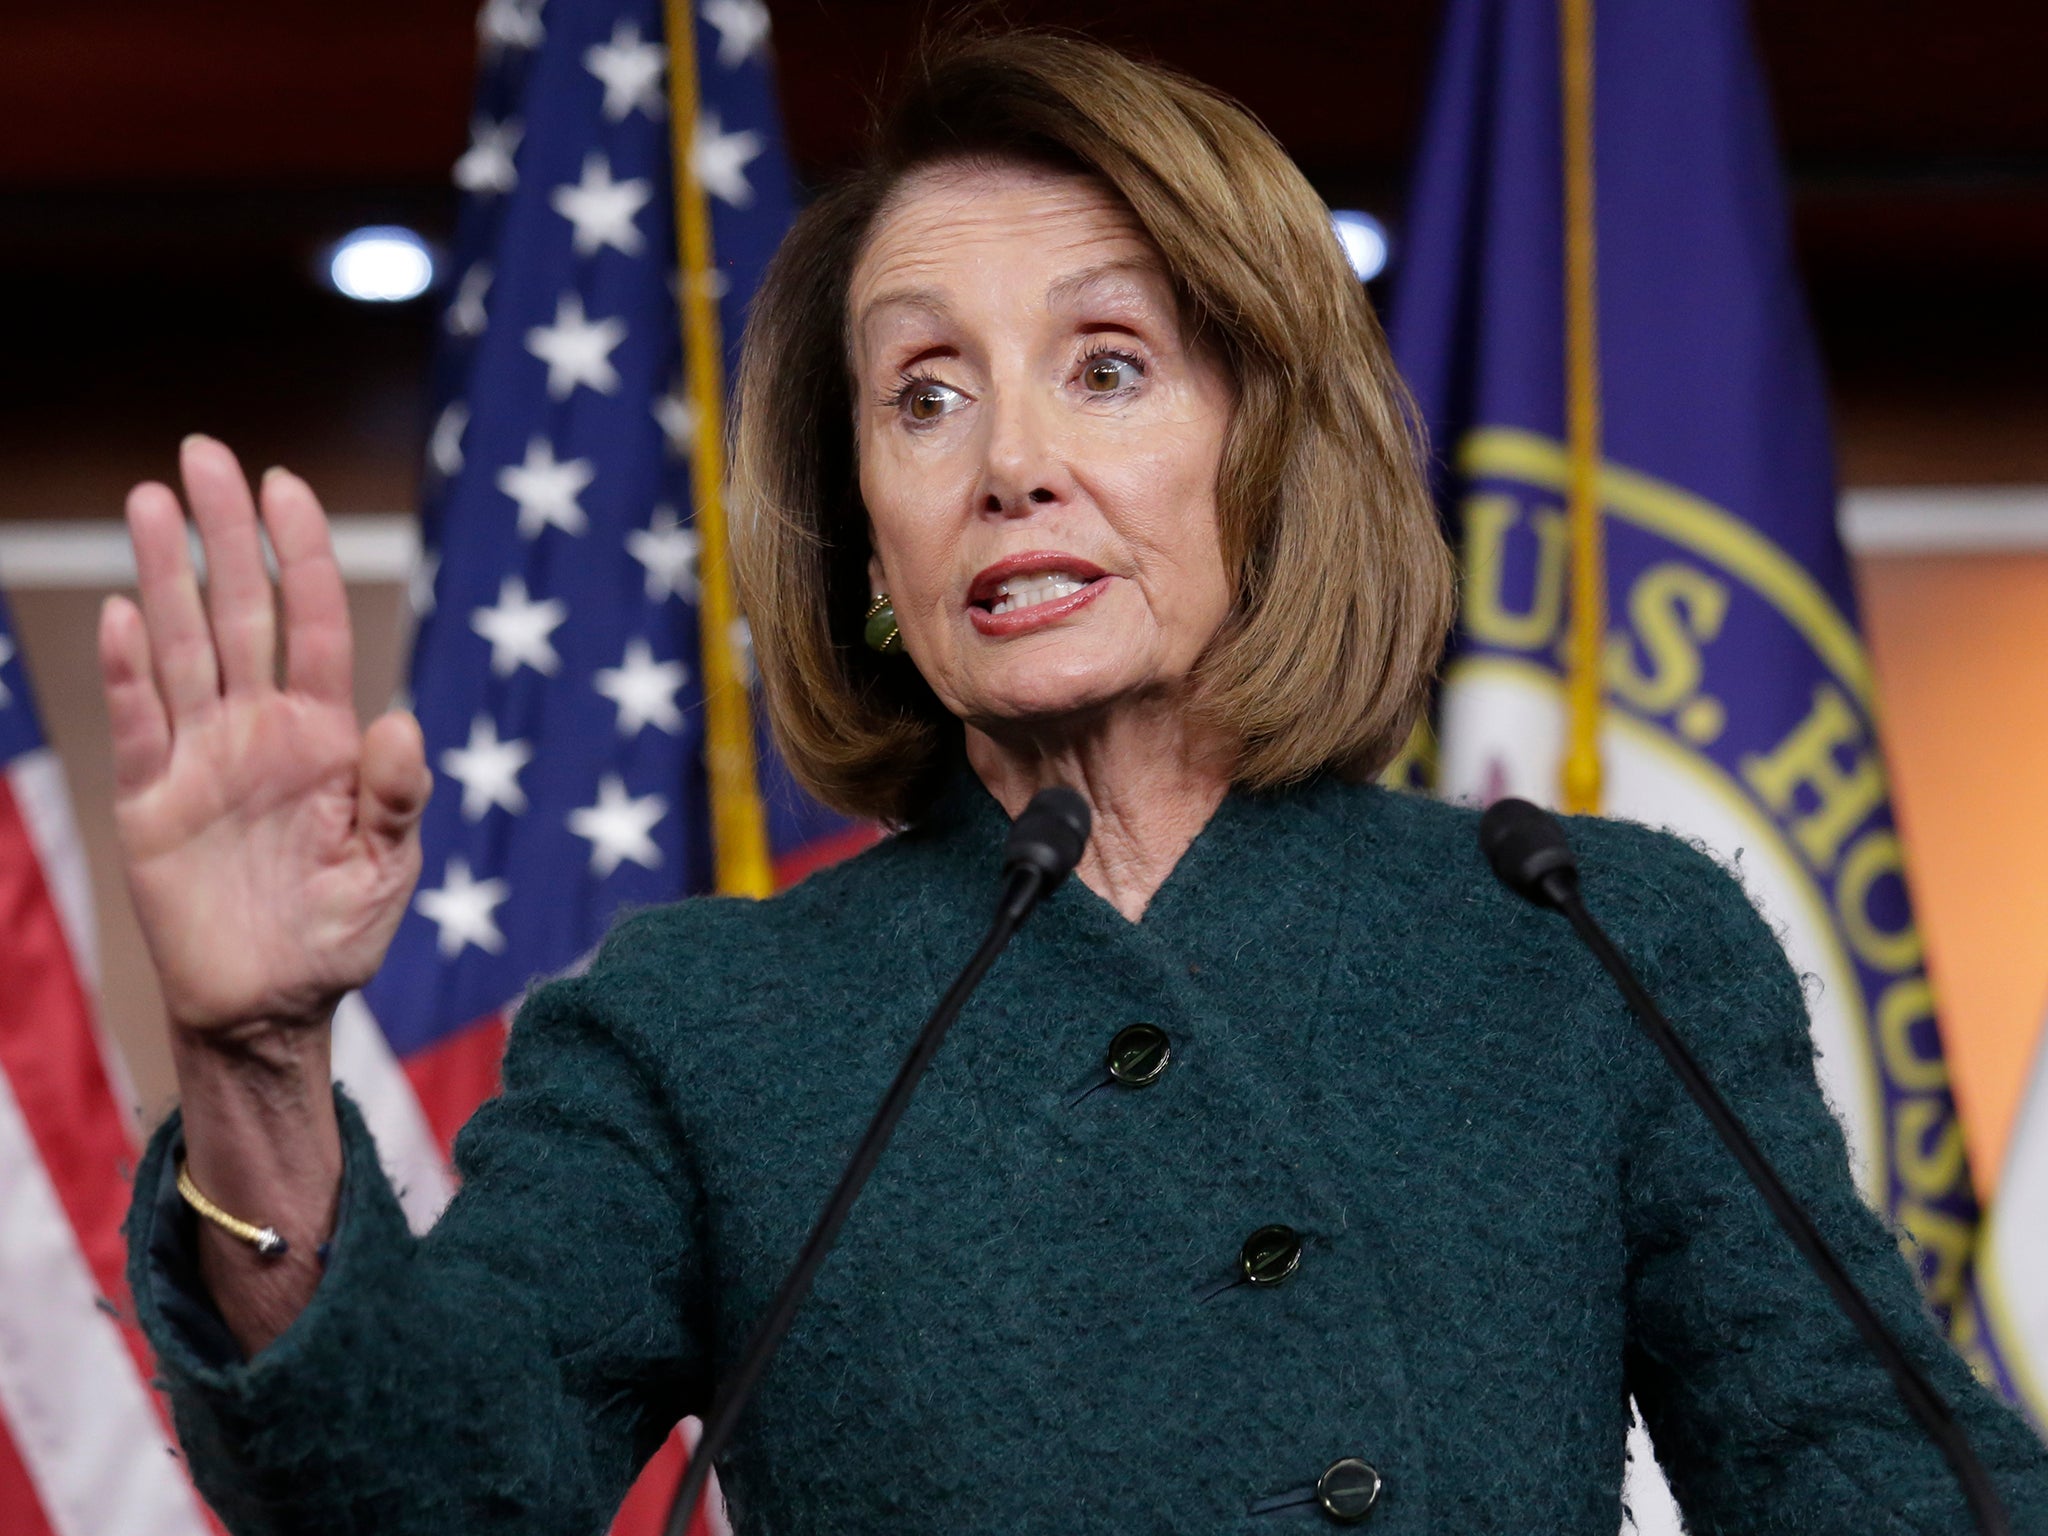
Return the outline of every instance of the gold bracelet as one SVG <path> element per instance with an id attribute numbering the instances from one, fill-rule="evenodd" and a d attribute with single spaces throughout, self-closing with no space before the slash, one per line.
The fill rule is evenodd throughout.
<path id="1" fill-rule="evenodd" d="M 260 1227 L 234 1217 L 208 1199 L 198 1188 L 191 1177 L 182 1157 L 178 1165 L 177 1189 L 179 1193 L 196 1212 L 242 1242 L 249 1244 L 263 1258 L 281 1257 L 289 1251 L 288 1242 L 272 1227 Z"/>

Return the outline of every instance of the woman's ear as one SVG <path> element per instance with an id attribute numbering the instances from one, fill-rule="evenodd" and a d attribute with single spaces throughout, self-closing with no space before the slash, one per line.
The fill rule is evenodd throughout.
<path id="1" fill-rule="evenodd" d="M 887 593 L 889 589 L 879 553 L 871 553 L 867 568 L 868 572 L 871 597 Z"/>

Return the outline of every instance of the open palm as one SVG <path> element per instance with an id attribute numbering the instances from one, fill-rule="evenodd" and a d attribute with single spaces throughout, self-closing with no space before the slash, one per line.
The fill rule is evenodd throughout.
<path id="1" fill-rule="evenodd" d="M 419 874 L 418 823 L 430 783 L 417 723 L 397 712 L 359 730 L 352 701 L 352 640 L 345 595 L 322 510 L 309 487 L 292 474 L 272 470 L 261 485 L 261 518 L 277 560 L 276 596 L 262 556 L 256 501 L 232 453 L 222 443 L 195 436 L 182 445 L 181 472 L 209 565 L 204 602 L 190 561 L 182 508 L 164 484 L 139 484 L 128 497 L 127 517 L 139 571 L 141 604 L 110 598 L 101 615 L 100 658 L 113 739 L 117 820 L 129 884 L 174 1024 L 196 1030 L 320 1023 L 341 995 L 366 981 L 381 961 Z M 281 612 L 285 662 L 281 684 L 276 663 Z"/>

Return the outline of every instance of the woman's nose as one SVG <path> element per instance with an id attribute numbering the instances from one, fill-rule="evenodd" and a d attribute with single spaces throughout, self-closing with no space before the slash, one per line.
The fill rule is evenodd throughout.
<path id="1" fill-rule="evenodd" d="M 1074 483 L 1056 424 L 1044 403 L 1013 393 L 1008 401 L 999 401 L 986 417 L 989 422 L 979 506 L 985 514 L 1015 517 L 1068 500 Z"/>

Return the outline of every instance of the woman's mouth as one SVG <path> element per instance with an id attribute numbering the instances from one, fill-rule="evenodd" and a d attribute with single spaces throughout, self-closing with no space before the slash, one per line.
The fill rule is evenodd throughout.
<path id="1" fill-rule="evenodd" d="M 1064 572 L 1055 572 L 1042 575 L 1021 577 L 1000 582 L 996 596 L 987 611 L 998 616 L 1069 596 L 1083 589 L 1086 583 Z"/>
<path id="2" fill-rule="evenodd" d="M 1001 637 L 1036 629 L 1078 610 L 1098 596 L 1108 583 L 1108 575 L 1090 563 L 1063 554 L 1035 553 L 1007 558 L 981 572 L 969 590 L 969 618 L 980 634 Z"/>

